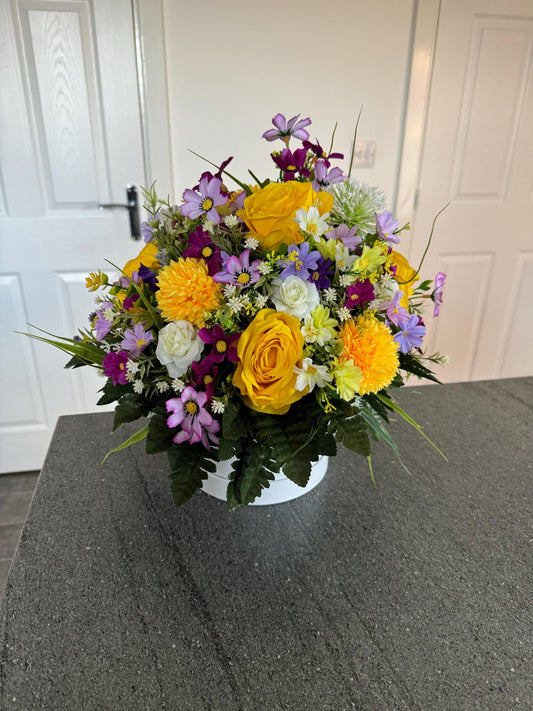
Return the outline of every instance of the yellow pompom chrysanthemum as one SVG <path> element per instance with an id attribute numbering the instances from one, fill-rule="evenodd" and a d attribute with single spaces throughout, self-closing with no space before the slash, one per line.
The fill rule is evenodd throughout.
<path id="1" fill-rule="evenodd" d="M 219 306 L 219 296 L 221 288 L 208 273 L 208 269 L 205 261 L 193 258 L 182 258 L 164 267 L 158 274 L 157 279 L 159 288 L 156 294 L 157 302 L 163 317 L 168 321 L 185 320 L 200 328 L 205 325 L 205 315 Z"/>
<path id="2" fill-rule="evenodd" d="M 390 384 L 399 367 L 398 350 L 398 344 L 387 326 L 370 314 L 363 314 L 354 319 L 347 320 L 341 330 L 341 337 L 343 348 L 339 361 L 343 362 L 350 360 L 361 370 L 362 376 L 359 388 L 359 395 L 377 392 Z"/>

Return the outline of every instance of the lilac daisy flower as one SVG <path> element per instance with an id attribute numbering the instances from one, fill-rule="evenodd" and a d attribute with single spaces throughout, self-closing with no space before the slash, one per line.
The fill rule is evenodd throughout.
<path id="1" fill-rule="evenodd" d="M 138 356 L 154 339 L 151 330 L 145 330 L 141 323 L 137 323 L 132 329 L 127 329 L 124 333 L 124 338 L 120 344 L 123 349 L 134 356 Z"/>
<path id="2" fill-rule="evenodd" d="M 166 402 L 166 409 L 170 414 L 167 420 L 168 427 L 173 428 L 181 426 L 181 430 L 173 437 L 173 441 L 178 444 L 185 442 L 192 444 L 201 442 L 206 449 L 210 449 L 209 440 L 214 443 L 219 443 L 216 434 L 220 429 L 220 425 L 204 407 L 208 400 L 206 392 L 197 392 L 192 386 L 187 386 L 182 392 L 180 397 L 171 399 Z"/>
<path id="3" fill-rule="evenodd" d="M 105 315 L 105 310 L 114 308 L 112 302 L 104 302 L 96 313 L 96 320 L 94 324 L 94 328 L 96 333 L 96 338 L 98 341 L 102 341 L 112 328 L 114 319 L 108 320 Z"/>
<path id="4" fill-rule="evenodd" d="M 310 247 L 307 242 L 303 242 L 300 246 L 293 244 L 289 246 L 287 256 L 283 259 L 277 261 L 278 266 L 284 267 L 279 276 L 283 280 L 290 276 L 297 276 L 304 280 L 309 280 L 309 272 L 318 268 L 318 260 L 321 256 L 319 252 L 315 250 L 310 252 Z"/>
<path id="5" fill-rule="evenodd" d="M 384 211 L 380 216 L 374 211 L 378 235 L 381 239 L 390 243 L 399 244 L 399 235 L 393 233 L 398 229 L 399 222 L 393 218 L 392 212 Z"/>
<path id="6" fill-rule="evenodd" d="M 402 290 L 397 290 L 390 301 L 382 303 L 379 308 L 380 311 L 386 311 L 388 320 L 396 326 L 401 327 L 411 319 L 411 316 L 407 310 L 399 304 L 403 294 Z"/>
<path id="7" fill-rule="evenodd" d="M 106 376 L 112 379 L 113 385 L 122 384 L 127 384 L 126 373 L 126 367 L 129 357 L 128 353 L 125 351 L 120 351 L 118 352 L 111 352 L 106 355 L 102 363 L 104 372 Z"/>
<path id="8" fill-rule="evenodd" d="M 280 112 L 271 120 L 276 129 L 270 129 L 265 132 L 262 137 L 271 142 L 279 138 L 285 141 L 287 147 L 290 139 L 291 135 L 300 140 L 308 140 L 309 134 L 304 128 L 312 123 L 309 118 L 299 120 L 299 114 L 288 120 Z"/>
<path id="9" fill-rule="evenodd" d="M 250 249 L 247 249 L 238 256 L 228 256 L 223 251 L 221 254 L 223 262 L 223 270 L 214 275 L 213 278 L 216 282 L 232 284 L 236 286 L 244 287 L 249 286 L 255 283 L 260 279 L 261 275 L 257 268 L 261 260 L 255 260 L 250 264 L 249 259 Z"/>
<path id="10" fill-rule="evenodd" d="M 357 245 L 361 243 L 362 239 L 361 237 L 355 234 L 357 229 L 356 226 L 350 229 L 346 224 L 341 224 L 327 232 L 325 236 L 329 239 L 335 239 L 341 241 L 347 249 L 354 249 Z"/>
<path id="11" fill-rule="evenodd" d="M 336 167 L 328 171 L 328 163 L 324 160 L 317 160 L 314 166 L 315 177 L 312 184 L 313 189 L 317 192 L 325 188 L 334 183 L 341 182 L 345 179 L 340 168 Z"/>
<path id="12" fill-rule="evenodd" d="M 155 215 L 149 220 L 141 222 L 141 234 L 144 239 L 145 243 L 149 243 L 153 241 L 154 237 L 153 233 L 155 229 L 159 226 L 160 214 L 158 210 Z"/>
<path id="13" fill-rule="evenodd" d="M 207 219 L 217 225 L 220 220 L 216 207 L 222 205 L 227 201 L 227 197 L 222 194 L 220 189 L 222 184 L 220 179 L 214 177 L 210 178 L 206 175 L 200 180 L 199 187 L 199 192 L 190 189 L 186 189 L 183 195 L 184 202 L 180 208 L 181 214 L 190 218 L 194 219 L 202 215 L 206 215 Z"/>
<path id="14" fill-rule="evenodd" d="M 333 152 L 327 155 L 325 151 L 319 143 L 314 144 L 306 140 L 303 143 L 303 147 L 307 150 L 311 151 L 317 158 L 323 159 L 327 166 L 329 167 L 331 159 L 343 159 L 344 155 L 340 153 Z"/>
<path id="15" fill-rule="evenodd" d="M 401 353 L 407 353 L 413 348 L 417 348 L 421 346 L 426 332 L 426 329 L 422 321 L 418 315 L 414 314 L 410 316 L 408 321 L 401 326 L 401 331 L 394 335 L 394 339 L 399 345 L 399 349 Z"/>
<path id="16" fill-rule="evenodd" d="M 440 306 L 442 304 L 443 296 L 443 286 L 447 275 L 439 271 L 435 277 L 434 284 L 435 287 L 431 297 L 434 302 L 434 311 L 433 316 L 435 317 L 439 316 Z"/>

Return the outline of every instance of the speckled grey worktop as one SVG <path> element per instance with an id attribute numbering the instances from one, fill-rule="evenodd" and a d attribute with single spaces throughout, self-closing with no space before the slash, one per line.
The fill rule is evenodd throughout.
<path id="1" fill-rule="evenodd" d="M 421 387 L 400 392 L 398 399 L 448 455 L 447 464 L 405 423 L 393 424 L 409 474 L 405 472 L 385 445 L 375 447 L 373 461 L 377 487 L 372 485 L 364 459 L 344 450 L 332 461 L 325 480 L 305 497 L 283 505 L 243 508 L 228 514 L 224 503 L 199 492 L 180 510 L 171 501 L 165 456 L 146 457 L 142 445 L 112 456 L 100 470 L 98 462 L 123 435 L 109 437 L 111 418 L 107 413 L 60 418 L 8 580 L 0 625 L 0 709 L 9 710 L 242 711 L 442 710 L 520 711 L 533 708 L 532 675 L 532 430 L 533 378 L 504 381 Z"/>

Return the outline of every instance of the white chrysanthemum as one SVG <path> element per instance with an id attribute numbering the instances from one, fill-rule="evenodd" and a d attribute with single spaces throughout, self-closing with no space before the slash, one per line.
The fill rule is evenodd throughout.
<path id="1" fill-rule="evenodd" d="M 331 228 L 327 221 L 329 214 L 328 212 L 321 216 L 316 206 L 312 206 L 307 209 L 309 210 L 301 209 L 297 210 L 294 219 L 298 224 L 301 230 L 317 239 L 328 230 Z"/>
<path id="2" fill-rule="evenodd" d="M 228 215 L 224 217 L 224 222 L 227 227 L 231 229 L 237 226 L 239 222 L 239 219 L 234 215 Z"/>
<path id="3" fill-rule="evenodd" d="M 126 370 L 128 374 L 132 374 L 133 375 L 137 373 L 139 369 L 139 363 L 137 362 L 132 360 L 128 360 L 126 364 Z"/>
<path id="4" fill-rule="evenodd" d="M 374 212 L 381 213 L 386 207 L 386 194 L 378 188 L 369 185 L 357 179 L 349 179 L 341 183 L 334 183 L 326 189 L 334 196 L 334 204 L 331 212 L 332 222 L 336 224 L 345 224 L 350 228 L 357 227 L 358 234 L 363 237 L 376 231 Z"/>
<path id="5" fill-rule="evenodd" d="M 256 250 L 259 245 L 259 240 L 253 237 L 247 237 L 244 243 L 245 248 L 252 250 Z"/>
<path id="6" fill-rule="evenodd" d="M 175 377 L 171 382 L 171 386 L 174 391 L 179 393 L 183 391 L 185 387 L 185 383 L 181 378 Z"/>
<path id="7" fill-rule="evenodd" d="M 214 228 L 214 223 L 209 220 L 205 220 L 204 224 L 203 225 L 204 228 L 208 233 L 213 234 Z"/>
<path id="8" fill-rule="evenodd" d="M 211 404 L 211 409 L 214 414 L 223 414 L 225 410 L 225 403 L 219 400 L 213 400 Z"/>
<path id="9" fill-rule="evenodd" d="M 114 310 L 110 307 L 109 307 L 105 309 L 104 308 L 103 314 L 106 321 L 112 322 L 114 318 L 115 314 Z"/>
<path id="10" fill-rule="evenodd" d="M 345 307 L 341 307 L 337 312 L 337 316 L 340 321 L 343 322 L 347 320 L 351 317 L 350 310 Z"/>
<path id="11" fill-rule="evenodd" d="M 336 290 L 334 287 L 328 287 L 322 291 L 323 296 L 327 301 L 331 303 L 335 303 L 337 301 L 338 297 Z"/>
<path id="12" fill-rule="evenodd" d="M 257 293 L 256 295 L 254 304 L 259 310 L 265 308 L 268 302 L 268 298 L 266 295 Z"/>
<path id="13" fill-rule="evenodd" d="M 235 285 L 231 284 L 225 284 L 223 287 L 223 293 L 225 298 L 228 299 L 234 296 L 236 292 L 237 288 Z"/>
<path id="14" fill-rule="evenodd" d="M 310 393 L 315 387 L 323 388 L 328 383 L 332 381 L 332 377 L 328 372 L 327 367 L 323 365 L 315 365 L 311 358 L 305 357 L 302 362 L 302 368 L 294 367 L 294 371 L 297 375 L 295 386 L 296 390 L 301 392 L 307 387 Z"/>
<path id="15" fill-rule="evenodd" d="M 258 264 L 256 268 L 259 273 L 263 276 L 265 276 L 271 273 L 272 271 L 272 267 L 270 263 L 263 261 Z"/>
<path id="16" fill-rule="evenodd" d="M 342 274 L 339 278 L 339 282 L 341 286 L 345 288 L 351 285 L 357 281 L 357 276 L 353 274 Z"/>
<path id="17" fill-rule="evenodd" d="M 137 377 L 135 373 L 130 372 L 126 372 L 126 378 L 127 382 L 132 383 L 134 383 Z"/>
<path id="18" fill-rule="evenodd" d="M 144 385 L 142 381 L 140 380 L 136 380 L 133 384 L 133 389 L 136 394 L 142 394 L 142 393 L 144 389 Z"/>
<path id="19" fill-rule="evenodd" d="M 227 305 L 231 313 L 238 314 L 250 301 L 244 296 L 233 296 L 227 300 Z"/>

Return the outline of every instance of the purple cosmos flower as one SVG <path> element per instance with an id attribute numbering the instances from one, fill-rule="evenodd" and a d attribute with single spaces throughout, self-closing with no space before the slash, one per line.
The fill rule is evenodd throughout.
<path id="1" fill-rule="evenodd" d="M 434 302 L 434 311 L 433 316 L 435 317 L 439 316 L 440 306 L 442 304 L 443 294 L 443 286 L 447 275 L 439 271 L 435 277 L 434 284 L 435 287 L 431 297 Z"/>
<path id="2" fill-rule="evenodd" d="M 384 211 L 380 216 L 374 211 L 378 235 L 381 239 L 390 243 L 399 244 L 399 235 L 394 234 L 395 230 L 398 230 L 399 221 L 394 219 L 392 213 L 388 211 Z"/>
<path id="3" fill-rule="evenodd" d="M 357 306 L 361 306 L 373 300 L 375 295 L 373 284 L 369 279 L 365 279 L 347 287 L 347 298 L 344 304 L 344 307 L 350 310 Z"/>
<path id="4" fill-rule="evenodd" d="M 111 352 L 106 355 L 103 361 L 103 369 L 106 376 L 112 379 L 113 385 L 122 384 L 127 384 L 126 373 L 126 367 L 129 357 L 128 353 L 125 351 L 120 351 L 118 352 Z"/>
<path id="5" fill-rule="evenodd" d="M 202 215 L 206 215 L 207 219 L 216 224 L 221 220 L 215 207 L 222 205 L 227 201 L 227 197 L 222 194 L 220 189 L 223 182 L 218 178 L 205 176 L 200 180 L 198 192 L 188 189 L 186 189 L 183 195 L 184 202 L 180 208 L 181 214 L 190 218 L 194 219 Z"/>
<path id="6" fill-rule="evenodd" d="M 203 230 L 201 226 L 198 226 L 195 231 L 189 233 L 189 246 L 183 252 L 183 257 L 191 257 L 200 259 L 204 259 L 207 265 L 209 275 L 212 276 L 220 270 L 222 264 L 222 260 L 220 248 L 213 243 L 209 234 Z"/>
<path id="7" fill-rule="evenodd" d="M 283 173 L 283 178 L 284 182 L 294 180 L 296 173 L 298 173 L 303 176 L 309 178 L 311 174 L 309 170 L 304 167 L 307 155 L 306 151 L 303 149 L 298 149 L 293 152 L 286 148 L 278 155 L 274 153 L 270 154 L 273 160 Z"/>
<path id="8" fill-rule="evenodd" d="M 304 280 L 309 280 L 309 272 L 318 268 L 318 260 L 321 256 L 319 252 L 315 250 L 310 252 L 310 246 L 306 241 L 298 245 L 293 244 L 289 246 L 287 255 L 282 259 L 277 261 L 278 266 L 284 267 L 279 276 L 283 280 L 290 276 L 297 276 Z"/>
<path id="9" fill-rule="evenodd" d="M 105 315 L 105 310 L 114 308 L 112 302 L 104 302 L 96 313 L 96 320 L 94 326 L 96 334 L 96 338 L 98 341 L 102 341 L 112 328 L 114 319 L 108 320 Z"/>
<path id="10" fill-rule="evenodd" d="M 158 210 L 155 215 L 150 220 L 141 222 L 141 234 L 144 239 L 145 243 L 149 243 L 153 241 L 154 237 L 153 233 L 155 229 L 159 226 L 160 214 Z"/>
<path id="11" fill-rule="evenodd" d="M 317 261 L 317 268 L 311 271 L 307 280 L 315 284 L 316 288 L 320 290 L 330 287 L 332 278 L 334 274 L 334 268 L 331 268 L 333 263 L 331 259 L 325 259 L 321 255 Z"/>
<path id="12" fill-rule="evenodd" d="M 210 360 L 211 363 L 220 363 L 226 359 L 232 362 L 238 362 L 238 357 L 237 352 L 236 343 L 240 337 L 241 333 L 226 334 L 219 324 L 215 324 L 212 330 L 205 328 L 201 328 L 198 332 L 199 338 L 205 343 L 212 346 L 211 351 L 204 360 Z"/>
<path id="13" fill-rule="evenodd" d="M 221 254 L 223 265 L 223 270 L 214 275 L 213 278 L 216 282 L 233 284 L 236 286 L 244 287 L 249 286 L 257 282 L 261 276 L 257 268 L 261 260 L 254 260 L 250 266 L 249 259 L 250 249 L 246 249 L 239 257 L 235 256 L 229 256 L 223 252 Z"/>
<path id="14" fill-rule="evenodd" d="M 411 317 L 409 313 L 404 307 L 399 304 L 403 294 L 402 290 L 397 290 L 390 301 L 382 303 L 379 307 L 379 311 L 386 311 L 388 320 L 396 326 L 401 327 L 409 321 Z"/>
<path id="15" fill-rule="evenodd" d="M 155 273 L 143 264 L 141 264 L 139 268 L 138 272 L 135 272 L 139 280 L 146 284 L 151 292 L 155 292 L 158 288 L 157 281 L 157 277 Z"/>
<path id="16" fill-rule="evenodd" d="M 323 159 L 328 168 L 330 165 L 330 159 L 343 159 L 344 155 L 340 153 L 333 152 L 328 155 L 326 153 L 319 143 L 314 144 L 309 141 L 303 141 L 303 146 L 307 151 L 311 151 L 317 158 Z"/>
<path id="17" fill-rule="evenodd" d="M 134 356 L 138 356 L 154 339 L 151 330 L 145 330 L 141 323 L 137 323 L 132 329 L 127 329 L 124 333 L 124 338 L 120 344 L 123 349 Z"/>
<path id="18" fill-rule="evenodd" d="M 216 434 L 220 429 L 220 425 L 204 407 L 208 400 L 206 392 L 197 392 L 192 386 L 187 386 L 182 392 L 180 397 L 171 399 L 166 402 L 166 409 L 170 414 L 167 420 L 168 427 L 173 428 L 181 426 L 181 430 L 173 437 L 173 441 L 178 444 L 185 442 L 192 444 L 201 442 L 206 449 L 210 449 L 209 440 L 214 443 L 219 443 Z"/>
<path id="19" fill-rule="evenodd" d="M 422 345 L 426 330 L 426 329 L 419 315 L 413 314 L 406 323 L 401 326 L 401 331 L 394 335 L 394 340 L 399 343 L 399 350 L 403 353 L 408 353 L 412 348 L 416 348 Z"/>
<path id="20" fill-rule="evenodd" d="M 318 192 L 323 189 L 334 183 L 343 181 L 344 177 L 340 168 L 336 167 L 328 171 L 328 165 L 326 161 L 322 160 L 317 160 L 314 165 L 314 169 L 315 177 L 312 184 L 313 189 Z"/>
<path id="21" fill-rule="evenodd" d="M 300 140 L 308 140 L 309 134 L 304 128 L 312 123 L 309 118 L 299 120 L 299 114 L 288 120 L 280 112 L 271 120 L 276 129 L 270 129 L 265 132 L 262 137 L 271 142 L 279 138 L 285 141 L 287 147 L 290 139 L 291 135 Z"/>
<path id="22" fill-rule="evenodd" d="M 335 239 L 340 240 L 347 249 L 354 249 L 357 245 L 361 243 L 362 239 L 361 237 L 355 234 L 357 229 L 356 226 L 350 229 L 346 224 L 341 224 L 336 227 L 328 231 L 325 236 L 329 239 Z"/>

